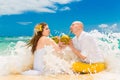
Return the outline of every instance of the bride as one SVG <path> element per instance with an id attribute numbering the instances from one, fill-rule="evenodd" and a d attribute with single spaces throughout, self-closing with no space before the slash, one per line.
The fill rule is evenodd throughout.
<path id="1" fill-rule="evenodd" d="M 61 49 L 58 44 L 55 43 L 52 39 L 48 37 L 50 33 L 50 30 L 47 24 L 45 23 L 39 23 L 41 24 L 37 24 L 34 29 L 34 33 L 35 31 L 34 35 L 28 44 L 31 48 L 31 50 L 34 55 L 34 57 L 33 70 L 26 71 L 21 74 L 40 74 L 49 73 L 47 72 L 52 73 L 60 73 L 64 72 L 66 73 L 71 72 L 69 68 L 69 64 L 70 65 L 68 62 L 61 58 L 62 54 L 63 56 Z M 64 68 L 63 66 L 64 64 Z"/>

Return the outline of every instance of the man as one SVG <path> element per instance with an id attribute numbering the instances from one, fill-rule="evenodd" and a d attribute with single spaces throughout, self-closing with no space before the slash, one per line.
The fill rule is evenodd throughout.
<path id="1" fill-rule="evenodd" d="M 83 23 L 79 21 L 74 21 L 70 27 L 71 32 L 76 36 L 74 37 L 73 38 L 70 44 L 71 45 L 69 45 L 73 52 L 79 57 L 81 62 L 89 63 L 104 62 L 104 60 L 102 54 L 99 53 L 98 50 L 97 46 L 92 36 L 88 33 L 84 31 L 83 30 Z"/>
<path id="2" fill-rule="evenodd" d="M 69 45 L 69 46 L 72 50 L 74 54 L 75 53 L 77 55 L 80 60 L 79 62 L 74 62 L 72 65 L 72 69 L 74 72 L 87 73 L 94 73 L 99 72 L 105 69 L 105 65 L 104 60 L 102 54 L 103 53 L 99 53 L 97 46 L 92 36 L 88 33 L 84 31 L 83 30 L 83 23 L 79 21 L 74 21 L 71 26 L 70 28 L 71 32 L 75 35 Z"/>

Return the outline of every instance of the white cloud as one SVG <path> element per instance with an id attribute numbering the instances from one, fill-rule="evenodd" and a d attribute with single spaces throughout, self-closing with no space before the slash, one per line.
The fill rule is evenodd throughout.
<path id="1" fill-rule="evenodd" d="M 55 13 L 58 8 L 59 7 L 55 5 L 58 4 L 62 4 L 60 5 L 65 4 L 67 4 L 72 2 L 81 1 L 79 0 L 0 0 L 0 15 L 6 15 L 19 14 L 23 13 L 27 11 L 42 12 L 44 12 Z"/>
<path id="2" fill-rule="evenodd" d="M 114 31 L 118 31 L 118 24 L 114 23 L 116 24 L 109 25 L 107 24 L 103 24 L 99 25 L 99 28 L 103 29 L 101 30 L 107 32 Z"/>
<path id="3" fill-rule="evenodd" d="M 117 28 L 117 24 L 113 24 L 111 27 L 112 29 L 116 29 Z"/>
<path id="4" fill-rule="evenodd" d="M 19 24 L 24 25 L 28 25 L 32 23 L 33 22 L 16 22 Z"/>
<path id="5" fill-rule="evenodd" d="M 49 0 L 55 3 L 64 4 L 65 4 L 75 1 L 81 1 L 79 0 Z"/>
<path id="6" fill-rule="evenodd" d="M 113 29 L 117 28 L 117 24 L 114 24 L 110 26 L 107 24 L 102 24 L 98 26 L 101 28 L 108 28 L 109 26 L 109 29 Z"/>
<path id="7" fill-rule="evenodd" d="M 62 8 L 59 10 L 62 11 L 70 10 L 70 8 L 66 6 Z"/>
<path id="8" fill-rule="evenodd" d="M 102 24 L 98 26 L 101 28 L 107 28 L 109 26 L 106 24 Z"/>

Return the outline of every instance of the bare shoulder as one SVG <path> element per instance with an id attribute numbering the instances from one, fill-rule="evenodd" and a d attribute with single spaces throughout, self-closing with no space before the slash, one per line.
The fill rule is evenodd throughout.
<path id="1" fill-rule="evenodd" d="M 38 41 L 38 42 L 42 42 L 46 40 L 46 37 L 42 36 Z"/>
<path id="2" fill-rule="evenodd" d="M 51 40 L 51 39 L 45 36 L 42 36 L 39 40 L 38 42 L 41 43 L 46 43 L 46 44 L 52 41 Z"/>

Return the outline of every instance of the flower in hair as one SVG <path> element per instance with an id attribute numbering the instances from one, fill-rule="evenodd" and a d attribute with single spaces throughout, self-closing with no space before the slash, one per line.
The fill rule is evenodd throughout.
<path id="1" fill-rule="evenodd" d="M 42 25 L 37 25 L 35 29 L 38 31 L 42 31 Z"/>

